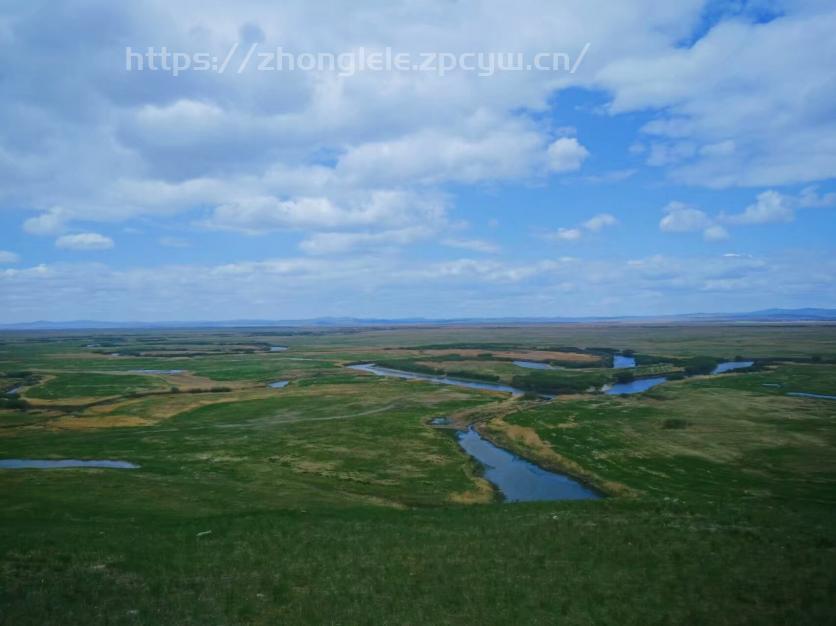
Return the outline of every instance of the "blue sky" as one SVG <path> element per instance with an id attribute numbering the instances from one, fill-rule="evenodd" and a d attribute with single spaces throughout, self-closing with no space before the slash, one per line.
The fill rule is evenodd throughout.
<path id="1" fill-rule="evenodd" d="M 284 319 L 326 316 L 397 317 L 628 315 L 836 305 L 836 41 L 836 6 L 819 0 L 745 2 L 636 0 L 620 2 L 526 0 L 509 8 L 476 1 L 357 2 L 349 15 L 339 4 L 244 2 L 225 7 L 196 2 L 64 2 L 3 3 L 0 17 L 0 322 L 84 319 L 121 320 Z M 393 50 L 416 57 L 517 51 L 528 61 L 539 53 L 584 54 L 576 70 L 498 72 L 365 70 L 344 77 L 329 69 L 259 71 L 243 57 L 266 58 L 279 47 L 292 54 Z M 165 48 L 193 61 L 199 53 L 231 58 L 229 71 L 126 69 L 126 51 Z"/>

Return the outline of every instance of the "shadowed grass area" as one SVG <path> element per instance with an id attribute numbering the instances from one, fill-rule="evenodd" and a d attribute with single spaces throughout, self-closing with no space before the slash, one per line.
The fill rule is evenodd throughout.
<path id="1" fill-rule="evenodd" d="M 51 522 L 5 516 L 4 526 L 15 531 L 0 538 L 4 554 L 3 619 L 8 623 L 227 624 L 324 623 L 373 623 L 506 624 L 510 623 L 643 624 L 650 622 L 699 624 L 832 623 L 832 545 L 827 517 L 784 510 L 727 506 L 698 508 L 675 503 L 607 502 L 573 503 L 398 511 L 367 509 L 240 512 L 209 517 L 161 518 L 136 510 L 118 519 L 86 518 L 73 509 Z"/>

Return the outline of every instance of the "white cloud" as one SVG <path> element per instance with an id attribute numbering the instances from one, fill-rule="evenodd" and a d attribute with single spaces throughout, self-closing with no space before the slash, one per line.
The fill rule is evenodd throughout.
<path id="1" fill-rule="evenodd" d="M 712 225 L 711 219 L 702 211 L 678 201 L 673 201 L 662 209 L 666 214 L 661 220 L 659 224 L 660 230 L 667 232 L 691 232 L 705 229 Z"/>
<path id="2" fill-rule="evenodd" d="M 402 229 L 374 232 L 337 232 L 315 233 L 301 242 L 299 247 L 305 253 L 317 255 L 344 254 L 352 251 L 372 248 L 377 249 L 395 248 L 409 244 L 430 236 L 432 232 L 422 227 L 411 227 Z"/>
<path id="3" fill-rule="evenodd" d="M 671 233 L 684 233 L 702 231 L 704 240 L 714 242 L 727 239 L 731 236 L 726 229 L 717 223 L 703 211 L 678 201 L 673 201 L 663 208 L 665 215 L 660 221 L 659 226 L 661 231 Z"/>
<path id="4" fill-rule="evenodd" d="M 499 246 L 491 242 L 478 239 L 446 239 L 442 241 L 443 245 L 450 247 L 484 253 L 488 253 L 490 254 L 497 253 L 501 250 Z"/>
<path id="5" fill-rule="evenodd" d="M 544 137 L 529 125 L 519 121 L 505 121 L 479 113 L 458 132 L 427 130 L 388 141 L 364 143 L 347 151 L 338 161 L 335 174 L 351 182 L 376 185 L 393 184 L 432 184 L 452 181 L 470 183 L 482 181 L 524 177 L 537 170 L 544 148 Z M 549 147 L 550 163 L 555 158 Z M 566 154 L 565 159 L 577 158 Z"/>
<path id="6" fill-rule="evenodd" d="M 549 238 L 554 240 L 567 241 L 576 241 L 582 238 L 583 232 L 578 228 L 560 228 L 547 236 Z"/>
<path id="7" fill-rule="evenodd" d="M 729 233 L 723 226 L 714 224 L 708 227 L 703 232 L 704 239 L 708 241 L 719 241 L 727 239 L 730 237 Z"/>
<path id="8" fill-rule="evenodd" d="M 761 224 L 775 222 L 789 222 L 794 220 L 795 214 L 791 200 L 776 191 L 767 191 L 758 195 L 756 202 L 746 207 L 742 213 L 724 216 L 724 221 L 731 224 L 740 224 L 744 225 Z"/>
<path id="9" fill-rule="evenodd" d="M 211 228 L 237 231 L 250 234 L 260 234 L 276 230 L 301 229 L 320 231 L 361 228 L 383 230 L 421 226 L 428 229 L 436 229 L 446 224 L 446 209 L 444 199 L 437 195 L 385 190 L 379 190 L 366 194 L 345 194 L 340 205 L 326 197 L 303 197 L 295 199 L 283 200 L 270 196 L 247 198 L 217 207 L 203 225 Z"/>
<path id="10" fill-rule="evenodd" d="M 23 225 L 24 231 L 30 234 L 37 235 L 54 235 L 59 234 L 65 230 L 66 222 L 69 217 L 68 212 L 58 206 L 43 213 L 38 216 L 27 219 Z"/>
<path id="11" fill-rule="evenodd" d="M 708 300 L 713 310 L 748 310 L 770 306 L 802 306 L 813 301 L 832 307 L 836 290 L 836 260 L 811 254 L 765 257 L 709 255 L 688 257 L 650 256 L 625 263 L 623 259 L 536 258 L 529 261 L 506 262 L 496 258 L 460 259 L 423 263 L 401 257 L 362 254 L 334 260 L 322 257 L 291 257 L 213 265 L 166 265 L 117 269 L 98 263 L 76 263 L 0 269 L 0 321 L 92 317 L 102 319 L 205 319 L 208 310 L 216 320 L 249 317 L 282 319 L 328 315 L 428 317 L 528 315 L 545 311 L 568 315 L 651 313 L 702 310 Z M 53 307 L 56 300 L 63 303 L 59 312 Z"/>
<path id="12" fill-rule="evenodd" d="M 836 10 L 831 3 L 785 3 L 784 14 L 769 21 L 740 19 L 722 21 L 691 46 L 669 45 L 661 49 L 631 53 L 603 65 L 596 80 L 613 94 L 610 113 L 655 110 L 658 116 L 644 128 L 651 145 L 649 163 L 669 167 L 674 180 L 711 187 L 764 186 L 820 180 L 836 176 L 836 119 L 828 113 L 836 91 L 830 60 L 836 56 L 836 41 L 827 34 L 836 30 Z"/>
<path id="13" fill-rule="evenodd" d="M 705 0 L 605 2 L 601 0 L 526 0 L 514 10 L 498 10 L 487 3 L 437 1 L 386 4 L 363 0 L 341 20 L 323 20 L 318 6 L 307 1 L 218 3 L 148 0 L 141 5 L 90 0 L 82 12 L 71 2 L 51 3 L 49 12 L 25 3 L 5 3 L 0 11 L 0 55 L 4 60 L 4 98 L 0 98 L 0 211 L 30 211 L 23 230 L 54 237 L 97 227 L 90 224 L 136 221 L 152 241 L 165 219 L 200 220 L 212 228 L 255 234 L 292 229 L 308 255 L 355 253 L 359 256 L 243 267 L 234 263 L 226 269 L 258 278 L 275 273 L 304 282 L 296 274 L 333 280 L 339 270 L 360 272 L 359 289 L 406 270 L 362 262 L 369 255 L 418 242 L 458 241 L 454 200 L 464 184 L 491 190 L 509 182 L 548 186 L 548 172 L 571 172 L 591 166 L 589 149 L 567 129 L 565 89 L 591 89 L 612 101 L 601 109 L 613 115 L 636 111 L 649 121 L 635 137 L 619 137 L 612 146 L 629 145 L 635 161 L 648 160 L 676 181 L 711 187 L 750 185 L 762 189 L 786 183 L 828 180 L 836 175 L 836 120 L 831 112 L 836 90 L 831 64 L 836 55 L 836 9 L 827 2 L 787 2 L 775 20 L 723 19 L 704 36 L 692 41 L 704 22 Z M 320 72 L 242 73 L 191 72 L 171 81 L 160 72 L 124 72 L 124 46 L 164 43 L 174 50 L 223 52 L 241 38 L 241 25 L 259 19 L 264 50 L 334 51 L 391 46 L 401 51 L 580 50 L 588 40 L 594 46 L 577 73 L 503 72 L 488 79 L 460 72 L 443 77 L 421 72 L 368 72 L 347 79 Z M 602 284 L 621 271 L 615 263 L 587 264 L 576 278 L 549 264 L 503 264 L 496 258 L 457 264 L 459 275 L 495 276 L 514 284 L 542 280 L 558 291 L 571 285 Z M 80 269 L 79 277 L 127 281 L 136 301 L 167 289 L 153 272 Z M 595 143 L 597 176 L 576 176 L 576 181 L 618 181 L 632 171 L 633 161 L 607 162 Z M 832 195 L 805 191 L 794 201 L 785 196 L 784 218 L 803 207 L 830 206 Z M 14 276 L 53 280 L 68 291 L 78 287 L 68 272 L 51 267 Z M 659 281 L 634 282 L 650 303 L 671 262 L 651 266 Z M 493 295 L 543 309 L 542 290 L 533 288 L 527 296 L 502 291 Z M 596 227 L 579 224 L 558 231 L 557 240 L 589 237 Z M 709 240 L 722 236 L 719 221 L 706 213 L 698 230 Z M 741 225 L 782 213 L 746 209 L 736 217 Z M 684 269 L 666 286 L 706 288 Z M 194 302 L 214 301 L 210 279 Z M 189 272 L 168 269 L 166 276 L 187 283 Z M 685 213 L 667 220 L 674 230 L 689 222 Z M 239 294 L 257 303 L 264 295 L 241 287 Z M 493 211 L 508 226 L 519 214 Z M 188 268 L 193 272 L 217 277 L 216 269 Z M 711 276 L 714 286 L 737 279 Z M 473 295 L 474 308 L 485 309 L 485 300 Z M 463 308 L 469 292 L 459 285 Z M 431 289 L 422 295 L 429 304 L 435 296 Z M 32 90 L 32 75 L 44 87 Z"/>
<path id="14" fill-rule="evenodd" d="M 618 220 L 612 215 L 608 213 L 602 213 L 594 216 L 576 227 L 568 228 L 560 228 L 555 231 L 544 234 L 546 239 L 554 241 L 576 241 L 582 239 L 585 234 L 599 232 L 605 228 L 618 224 Z"/>
<path id="15" fill-rule="evenodd" d="M 607 213 L 603 213 L 595 216 L 584 222 L 583 226 L 588 230 L 594 232 L 598 232 L 604 228 L 618 224 L 618 220 L 611 214 Z"/>
<path id="16" fill-rule="evenodd" d="M 797 200 L 799 208 L 823 208 L 836 206 L 836 192 L 827 193 L 823 195 L 819 195 L 815 187 L 808 187 L 803 189 Z"/>
<path id="17" fill-rule="evenodd" d="M 97 233 L 90 232 L 88 233 L 83 233 L 63 235 L 57 239 L 55 243 L 56 247 L 63 249 L 80 251 L 103 250 L 114 248 L 114 243 L 112 239 Z"/>
<path id="18" fill-rule="evenodd" d="M 171 3 L 149 0 L 142 9 L 92 0 L 90 11 L 80 12 L 67 2 L 48 15 L 11 5 L 4 7 L 0 54 L 14 70 L 3 76 L 10 95 L 0 105 L 0 205 L 39 212 L 25 223 L 25 232 L 58 235 L 78 221 L 105 222 L 228 206 L 262 197 L 297 205 L 321 196 L 342 207 L 344 193 L 368 195 L 375 191 L 439 192 L 447 184 L 523 180 L 580 169 L 590 153 L 575 137 L 553 138 L 565 124 L 556 105 L 564 88 L 602 89 L 612 97 L 611 113 L 644 110 L 656 116 L 634 145 L 649 149 L 651 162 L 667 168 L 676 179 L 711 186 L 774 184 L 834 177 L 836 133 L 829 107 L 835 90 L 828 60 L 834 56 L 836 11 L 826 5 L 794 4 L 770 23 L 725 19 L 691 46 L 683 45 L 701 24 L 701 0 L 609 2 L 528 0 L 518 11 L 497 11 L 484 4 L 427 2 L 410 5 L 410 20 L 403 20 L 403 8 L 359 1 L 357 15 L 325 21 L 310 3 L 289 1 L 278 7 L 254 0 L 210 9 L 195 0 Z M 265 51 L 279 45 L 297 51 L 395 47 L 412 53 L 429 50 L 579 50 L 590 40 L 594 47 L 576 73 L 501 72 L 490 78 L 460 72 L 443 77 L 424 72 L 370 72 L 344 79 L 326 72 L 284 72 L 278 81 L 258 72 L 188 73 L 172 81 L 155 72 L 126 72 L 119 63 L 89 63 L 89 59 L 123 58 L 126 43 L 164 41 L 171 50 L 222 52 L 242 36 L 239 27 L 259 17 Z M 54 46 L 41 46 L 40 27 L 71 22 L 89 43 L 83 48 L 69 46 L 58 34 Z M 33 68 L 50 89 L 29 90 Z M 589 180 L 619 180 L 627 169 Z"/>
<path id="19" fill-rule="evenodd" d="M 797 196 L 784 195 L 774 190 L 768 190 L 758 194 L 755 202 L 749 205 L 741 213 L 721 215 L 721 220 L 725 223 L 739 225 L 754 225 L 772 223 L 786 223 L 794 220 L 799 209 L 818 209 L 836 206 L 836 193 L 828 193 L 820 196 L 815 187 L 807 187 Z"/>
<path id="20" fill-rule="evenodd" d="M 0 250 L 0 264 L 13 264 L 19 262 L 20 258 L 19 255 L 13 252 L 4 250 Z"/>
<path id="21" fill-rule="evenodd" d="M 701 210 L 678 201 L 673 201 L 662 209 L 666 214 L 660 222 L 660 229 L 665 232 L 686 232 L 703 231 L 704 240 L 717 241 L 731 237 L 728 231 L 722 224 L 740 226 L 790 222 L 794 220 L 798 209 L 813 208 L 824 208 L 836 206 L 836 193 L 819 195 L 814 187 L 807 187 L 797 196 L 785 195 L 773 190 L 768 190 L 757 195 L 755 202 L 749 205 L 741 212 L 730 214 L 722 213 L 715 219 Z"/>
<path id="22" fill-rule="evenodd" d="M 589 155 L 589 151 L 574 138 L 563 137 L 556 140 L 548 146 L 548 165 L 550 170 L 554 172 L 566 172 L 578 170 Z"/>

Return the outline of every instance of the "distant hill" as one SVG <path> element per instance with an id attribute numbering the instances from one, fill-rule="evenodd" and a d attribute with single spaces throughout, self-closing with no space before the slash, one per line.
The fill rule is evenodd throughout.
<path id="1" fill-rule="evenodd" d="M 814 308 L 786 309 L 773 308 L 758 311 L 735 313 L 695 313 L 660 316 L 565 317 L 525 317 L 433 319 L 417 317 L 392 319 L 374 318 L 331 317 L 291 320 L 250 320 L 244 319 L 220 321 L 166 321 L 154 322 L 85 320 L 63 321 L 40 321 L 6 324 L 0 324 L 0 330 L 95 330 L 118 329 L 157 329 L 271 327 L 327 327 L 334 328 L 384 326 L 427 325 L 523 324 L 566 323 L 631 323 L 654 322 L 710 323 L 733 322 L 836 322 L 836 309 Z"/>

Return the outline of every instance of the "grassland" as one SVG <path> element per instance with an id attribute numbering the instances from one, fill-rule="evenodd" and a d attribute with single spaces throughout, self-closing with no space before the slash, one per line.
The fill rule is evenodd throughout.
<path id="1" fill-rule="evenodd" d="M 28 407 L 0 406 L 0 458 L 109 458 L 137 462 L 139 470 L 0 470 L 0 624 L 534 623 L 539 624 L 835 624 L 836 556 L 836 402 L 787 397 L 787 391 L 836 393 L 836 326 L 651 327 L 557 326 L 505 328 L 305 329 L 99 333 L 11 333 L 0 337 L 1 387 L 18 387 Z M 552 360 L 560 347 L 585 351 L 605 348 L 676 359 L 745 356 L 765 360 L 757 371 L 685 378 L 632 398 L 573 393 L 547 402 L 420 382 L 379 378 L 343 368 L 344 363 L 393 359 L 496 376 L 504 382 L 526 372 L 506 360 L 513 354 Z M 610 494 L 600 501 L 504 504 L 447 429 L 431 428 L 428 421 L 443 414 L 458 424 L 476 423 L 487 437 L 543 465 L 569 472 Z M 556 375 L 606 381 L 613 375 L 597 356 Z M 131 371 L 185 369 L 183 375 L 137 375 Z M 654 363 L 639 372 L 679 371 L 676 364 Z M 284 390 L 266 387 L 274 380 L 291 380 Z M 289 346 L 287 352 L 268 352 L 271 345 Z"/>

